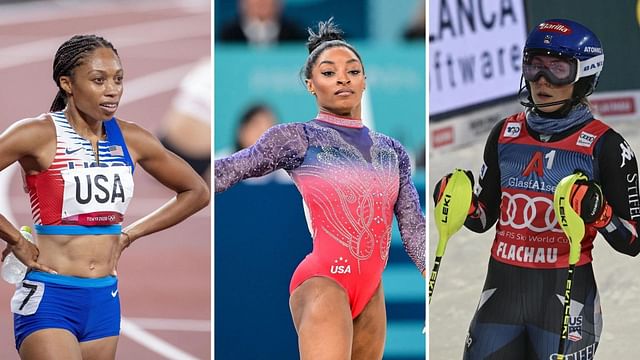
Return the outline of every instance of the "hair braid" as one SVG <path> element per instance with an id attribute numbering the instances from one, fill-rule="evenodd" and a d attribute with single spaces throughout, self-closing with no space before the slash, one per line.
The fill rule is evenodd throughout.
<path id="1" fill-rule="evenodd" d="M 118 55 L 117 51 L 111 43 L 100 36 L 92 35 L 76 35 L 63 43 L 58 49 L 55 55 L 53 65 L 53 79 L 59 90 L 54 99 L 50 109 L 51 112 L 63 110 L 67 102 L 67 97 L 66 92 L 60 87 L 60 77 L 65 76 L 72 77 L 74 68 L 82 64 L 84 59 L 97 48 L 108 48 L 114 51 L 115 54 Z"/>

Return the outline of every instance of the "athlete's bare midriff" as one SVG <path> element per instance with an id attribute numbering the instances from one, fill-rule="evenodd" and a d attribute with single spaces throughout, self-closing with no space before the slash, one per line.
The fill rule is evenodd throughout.
<path id="1" fill-rule="evenodd" d="M 37 244 L 40 251 L 38 262 L 52 268 L 60 274 L 88 278 L 97 278 L 114 274 L 115 264 L 115 258 L 114 254 L 118 251 L 118 235 L 37 235 Z"/>

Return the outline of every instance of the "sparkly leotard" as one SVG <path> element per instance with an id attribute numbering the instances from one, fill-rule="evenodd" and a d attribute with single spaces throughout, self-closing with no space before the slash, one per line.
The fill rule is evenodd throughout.
<path id="1" fill-rule="evenodd" d="M 353 319 L 361 312 L 375 292 L 388 259 L 393 215 L 397 217 L 404 248 L 422 273 L 425 268 L 425 218 L 421 210 L 417 193 L 410 176 L 410 160 L 402 146 L 395 140 L 364 127 L 362 121 L 321 113 L 311 122 L 282 124 L 269 129 L 254 146 L 215 162 L 215 192 L 221 192 L 245 178 L 261 176 L 282 168 L 289 173 L 302 195 L 308 224 L 313 238 L 313 250 L 300 264 L 291 279 L 290 292 L 310 277 L 321 276 L 335 279 L 348 293 Z"/>

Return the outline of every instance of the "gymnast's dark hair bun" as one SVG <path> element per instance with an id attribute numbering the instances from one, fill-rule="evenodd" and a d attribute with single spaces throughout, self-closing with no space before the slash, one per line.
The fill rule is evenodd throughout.
<path id="1" fill-rule="evenodd" d="M 308 36 L 307 46 L 309 53 L 313 52 L 319 45 L 325 42 L 330 41 L 337 40 L 344 41 L 343 35 L 343 31 L 333 22 L 333 17 L 332 17 L 326 21 L 318 23 L 318 32 L 316 33 L 310 28 L 308 28 L 309 38 Z"/>
<path id="2" fill-rule="evenodd" d="M 356 49 L 345 41 L 342 36 L 343 32 L 333 21 L 333 17 L 326 21 L 318 23 L 318 31 L 316 34 L 312 29 L 308 29 L 309 35 L 307 44 L 309 55 L 303 67 L 300 72 L 301 79 L 310 79 L 312 74 L 312 69 L 321 54 L 327 49 L 335 47 L 344 47 L 352 51 L 362 64 L 362 60 Z"/>

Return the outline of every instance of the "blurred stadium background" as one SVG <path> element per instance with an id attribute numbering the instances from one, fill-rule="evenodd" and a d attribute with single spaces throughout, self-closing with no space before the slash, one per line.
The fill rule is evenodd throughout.
<path id="1" fill-rule="evenodd" d="M 261 182 L 245 182 L 215 197 L 215 271 L 214 309 L 215 359 L 298 359 L 296 336 L 288 306 L 288 287 L 291 276 L 297 265 L 311 249 L 311 240 L 303 214 L 301 198 L 294 185 L 279 175 Z M 403 34 L 415 15 L 423 9 L 420 1 L 351 0 L 289 0 L 283 2 L 285 16 L 304 28 L 314 26 L 332 16 L 361 54 L 367 75 L 367 97 L 365 101 L 365 119 L 372 128 L 400 140 L 418 165 L 424 162 L 425 130 L 425 38 L 409 41 L 404 39 Z M 246 107 L 256 102 L 266 103 L 274 109 L 280 122 L 308 121 L 314 117 L 317 111 L 314 99 L 308 94 L 298 74 L 308 55 L 303 41 L 260 47 L 222 42 L 219 37 L 222 27 L 237 14 L 236 0 L 216 0 L 214 11 L 215 47 L 214 51 L 215 93 L 214 149 L 217 155 L 231 153 L 236 125 Z M 388 315 L 388 332 L 384 360 L 425 359 L 425 341 L 422 332 L 425 315 L 425 282 L 404 252 L 395 224 L 389 263 L 383 277 Z M 414 179 L 424 200 L 424 167 L 415 169 Z"/>
<path id="2" fill-rule="evenodd" d="M 612 125 L 637 152 L 640 148 L 640 130 L 637 122 L 640 109 L 640 72 L 635 70 L 640 53 L 640 0 L 605 2 L 594 0 L 540 0 L 466 1 L 445 0 L 429 3 L 429 117 L 429 186 L 433 186 L 440 177 L 456 168 L 472 169 L 477 177 L 482 161 L 482 153 L 488 132 L 497 121 L 522 109 L 516 98 L 520 82 L 522 49 L 529 30 L 543 20 L 551 18 L 569 18 L 584 24 L 597 34 L 603 45 L 605 56 L 605 64 L 597 90 L 590 98 L 596 116 Z M 438 285 L 429 310 L 429 335 L 430 359 L 461 359 L 468 326 L 475 311 L 486 273 L 486 267 L 495 230 L 478 235 L 463 229 L 449 240 L 446 256 L 440 269 Z M 601 237 L 594 244 L 594 272 L 598 282 L 603 312 L 604 327 L 596 359 L 635 359 L 633 334 L 640 324 L 640 311 L 636 305 L 640 287 L 634 273 L 639 270 L 638 259 L 616 254 Z M 435 250 L 438 234 L 430 217 L 429 222 L 430 252 Z M 574 355 L 570 358 L 591 358 Z"/>

